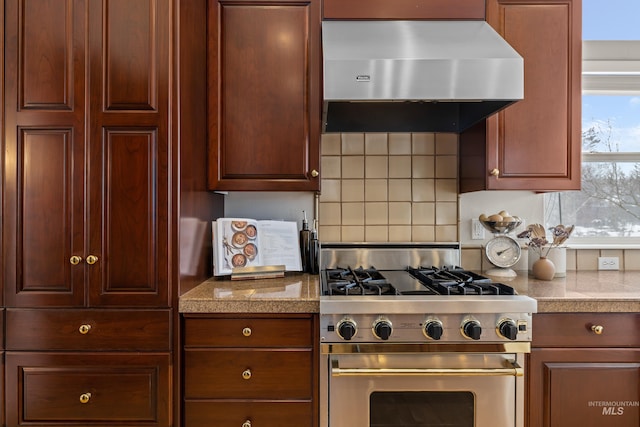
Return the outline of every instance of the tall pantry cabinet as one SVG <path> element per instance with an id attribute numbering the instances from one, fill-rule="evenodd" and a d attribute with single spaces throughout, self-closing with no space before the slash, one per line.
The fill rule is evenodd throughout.
<path id="1" fill-rule="evenodd" d="M 172 206 L 172 154 L 170 120 L 172 49 L 172 0 L 8 0 L 4 2 L 4 102 L 2 150 L 2 217 L 1 246 L 5 315 L 5 414 L 7 426 L 111 425 L 115 426 L 171 426 L 172 302 L 171 284 Z"/>
<path id="2" fill-rule="evenodd" d="M 3 287 L 3 280 L 0 274 L 0 425 L 4 425 L 4 333 L 4 318 Z M 4 100 L 4 32 L 0 30 L 0 99 Z M 3 215 L 1 202 L 3 199 L 3 189 L 2 180 L 0 180 L 0 242 L 3 240 L 3 234 L 2 219 Z M 0 142 L 4 133 L 4 103 L 0 101 Z M 0 271 L 4 271 L 3 260 L 3 248 L 1 242 L 0 244 Z M 0 1 L 0 22 L 4 22 L 4 3 Z M 3 155 L 2 144 L 0 144 L 0 174 L 3 169 Z"/>

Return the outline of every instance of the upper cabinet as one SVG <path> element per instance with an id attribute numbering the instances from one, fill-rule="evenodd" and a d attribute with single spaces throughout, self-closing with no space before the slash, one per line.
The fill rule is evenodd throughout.
<path id="1" fill-rule="evenodd" d="M 460 135 L 460 191 L 499 190 L 563 191 L 580 189 L 581 167 L 581 0 L 486 0 L 486 19 L 524 58 L 525 95 L 523 100 L 512 105 Z"/>
<path id="2" fill-rule="evenodd" d="M 169 143 L 170 2 L 166 0 L 54 1 L 12 1 L 5 2 L 5 131 L 2 140 L 3 163 L 3 218 L 2 245 L 4 260 L 2 271 L 6 305 L 12 307 L 57 306 L 138 306 L 169 307 L 170 148 Z"/>
<path id="3" fill-rule="evenodd" d="M 320 0 L 218 0 L 209 2 L 208 31 L 208 90 L 209 188 L 213 190 L 300 191 L 314 191 L 319 189 L 319 149 L 321 114 L 321 46 L 320 33 L 321 13 Z"/>
<path id="4" fill-rule="evenodd" d="M 324 0 L 323 5 L 323 19 L 405 19 L 409 20 L 418 19 L 485 19 L 485 0 L 357 0 Z"/>

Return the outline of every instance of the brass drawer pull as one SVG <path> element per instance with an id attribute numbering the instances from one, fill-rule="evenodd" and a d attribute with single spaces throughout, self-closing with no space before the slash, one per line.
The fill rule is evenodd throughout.
<path id="1" fill-rule="evenodd" d="M 250 420 L 246 420 L 242 425 L 242 427 L 251 427 L 252 425 L 251 421 Z"/>
<path id="2" fill-rule="evenodd" d="M 88 333 L 91 329 L 92 328 L 90 324 L 82 324 L 78 329 L 80 333 L 84 335 Z"/>
<path id="3" fill-rule="evenodd" d="M 243 335 L 246 337 L 247 337 L 251 336 L 252 332 L 251 328 L 247 327 L 245 327 L 242 331 Z"/>
<path id="4" fill-rule="evenodd" d="M 311 177 L 316 178 L 319 176 L 319 172 L 318 171 L 314 169 L 315 170 L 312 170 L 310 174 L 311 174 Z"/>
<path id="5" fill-rule="evenodd" d="M 595 334 L 600 335 L 603 333 L 604 329 L 604 327 L 600 325 L 593 325 L 592 324 L 591 329 Z"/>
<path id="6" fill-rule="evenodd" d="M 69 260 L 72 265 L 78 265 L 81 261 L 82 263 L 82 257 L 73 255 L 75 256 L 73 256 L 70 257 L 70 260 Z"/>
<path id="7" fill-rule="evenodd" d="M 89 391 L 88 393 L 84 393 L 80 395 L 79 399 L 82 404 L 84 404 L 88 403 L 91 397 L 91 393 Z"/>
<path id="8" fill-rule="evenodd" d="M 500 173 L 500 170 L 496 168 L 495 168 L 490 171 L 490 175 L 495 177 L 499 177 Z"/>
<path id="9" fill-rule="evenodd" d="M 98 261 L 98 257 L 94 255 L 89 255 L 86 260 L 89 265 L 93 265 L 94 264 Z"/>
<path id="10" fill-rule="evenodd" d="M 250 369 L 246 369 L 242 374 L 243 379 L 248 380 L 251 378 L 252 374 L 251 370 Z"/>

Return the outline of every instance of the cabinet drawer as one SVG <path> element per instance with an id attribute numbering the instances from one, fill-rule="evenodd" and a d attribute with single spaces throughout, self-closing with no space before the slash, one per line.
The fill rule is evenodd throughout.
<path id="1" fill-rule="evenodd" d="M 113 310 L 7 309 L 6 318 L 6 350 L 92 350 L 169 351 L 171 346 L 171 310 Z"/>
<path id="2" fill-rule="evenodd" d="M 311 318 L 245 318 L 230 319 L 194 318 L 186 317 L 185 322 L 185 333 L 184 342 L 185 347 L 312 347 L 313 329 L 313 324 Z"/>
<path id="3" fill-rule="evenodd" d="M 640 347 L 640 313 L 540 313 L 533 316 L 533 347 Z M 600 335 L 596 332 L 598 326 L 602 327 Z"/>
<path id="4" fill-rule="evenodd" d="M 298 426 L 310 426 L 314 425 L 312 417 L 312 403 L 297 402 L 194 402 L 186 401 L 185 406 L 185 427 L 201 427 L 205 426 L 228 427 L 239 427 L 249 420 L 252 426 L 269 427 Z"/>
<path id="5" fill-rule="evenodd" d="M 6 372 L 7 402 L 6 409 L 7 425 L 15 426 L 100 425 L 112 422 L 124 423 L 128 426 L 169 426 L 170 404 L 169 400 L 170 392 L 169 384 L 170 364 L 169 354 L 139 354 L 115 353 L 107 354 L 91 353 L 75 354 L 6 352 Z"/>
<path id="6" fill-rule="evenodd" d="M 228 398 L 279 399 L 310 399 L 312 395 L 312 350 L 251 350 L 217 349 L 215 350 L 187 350 L 184 357 L 185 371 L 185 398 Z"/>

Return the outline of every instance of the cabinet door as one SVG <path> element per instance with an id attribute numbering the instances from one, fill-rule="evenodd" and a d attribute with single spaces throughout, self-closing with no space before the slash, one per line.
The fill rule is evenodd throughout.
<path id="1" fill-rule="evenodd" d="M 169 0 L 103 0 L 93 2 L 90 13 L 89 38 L 92 55 L 89 69 L 91 82 L 89 89 L 90 96 L 87 186 L 87 256 L 92 255 L 98 259 L 94 264 L 86 264 L 89 287 L 89 306 L 168 306 L 169 256 L 169 185 L 171 165 L 168 118 L 171 27 L 169 20 L 172 13 Z"/>
<path id="2" fill-rule="evenodd" d="M 170 10 L 169 0 L 75 0 L 29 1 L 11 0 L 6 3 L 6 72 L 4 160 L 4 276 L 6 304 L 10 306 L 168 306 L 169 248 L 169 133 L 168 129 Z"/>
<path id="3" fill-rule="evenodd" d="M 4 260 L 3 271 L 6 304 L 20 306 L 47 304 L 73 306 L 83 305 L 84 299 L 84 281 L 83 264 L 72 265 L 69 258 L 76 255 L 84 258 L 84 225 L 85 121 L 86 1 L 30 1 L 10 0 L 5 2 L 5 125 L 2 150 L 4 154 L 3 185 L 4 189 L 3 212 L 4 218 L 2 239 Z"/>
<path id="4" fill-rule="evenodd" d="M 640 358 L 640 349 L 610 349 L 533 349 L 530 358 L 529 427 L 637 427 L 640 423 Z"/>
<path id="5" fill-rule="evenodd" d="M 209 3 L 208 65 L 209 83 L 209 187 L 215 190 L 291 190 L 306 191 L 319 189 L 320 87 L 320 0 L 295 1 L 291 0 L 217 0 Z"/>
<path id="6" fill-rule="evenodd" d="M 524 58 L 525 97 L 460 136 L 460 191 L 491 190 L 575 190 L 580 188 L 581 175 L 581 0 L 488 0 L 486 19 Z"/>

